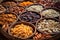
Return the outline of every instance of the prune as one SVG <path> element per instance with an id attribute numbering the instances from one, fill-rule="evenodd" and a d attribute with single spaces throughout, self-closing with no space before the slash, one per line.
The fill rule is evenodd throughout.
<path id="1" fill-rule="evenodd" d="M 35 12 L 29 11 L 25 12 L 20 15 L 21 20 L 28 22 L 34 23 L 39 19 L 40 19 L 41 16 L 39 16 L 41 15 Z"/>
<path id="2" fill-rule="evenodd" d="M 31 19 L 32 21 L 32 17 L 28 17 L 30 21 Z"/>

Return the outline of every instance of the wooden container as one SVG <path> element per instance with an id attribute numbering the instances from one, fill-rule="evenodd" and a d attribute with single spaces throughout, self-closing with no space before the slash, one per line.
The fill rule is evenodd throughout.
<path id="1" fill-rule="evenodd" d="M 8 29 L 8 32 L 11 37 L 17 40 L 18 39 L 27 39 L 33 37 L 36 32 L 36 27 L 32 24 L 27 22 L 15 22 L 17 23 L 13 23 Z M 24 23 L 23 24 L 31 26 L 33 29 L 33 34 L 31 36 L 24 38 L 23 38 L 12 36 L 11 32 L 10 34 L 11 27 L 12 29 L 15 25 L 22 24 L 20 23 Z"/>

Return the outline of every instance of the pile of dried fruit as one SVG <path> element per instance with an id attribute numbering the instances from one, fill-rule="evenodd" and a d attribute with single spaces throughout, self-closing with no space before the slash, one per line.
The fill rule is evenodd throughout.
<path id="1" fill-rule="evenodd" d="M 22 13 L 22 15 L 20 15 L 21 20 L 28 22 L 34 23 L 39 19 L 41 18 L 40 14 L 39 14 L 35 12 L 31 12 L 30 11 Z"/>
<path id="2" fill-rule="evenodd" d="M 28 6 L 32 4 L 33 4 L 33 2 L 27 1 L 28 2 L 24 2 L 17 4 L 20 6 L 24 6 L 22 7 L 27 6 Z"/>
<path id="3" fill-rule="evenodd" d="M 31 26 L 23 24 L 17 24 L 17 26 L 16 24 L 14 28 L 11 28 L 11 32 L 10 33 L 14 36 L 20 38 L 26 38 L 32 35 L 33 33 L 33 28 Z"/>
<path id="4" fill-rule="evenodd" d="M 8 24 L 15 22 L 17 20 L 17 16 L 13 14 L 6 14 L 2 13 L 1 15 L 0 13 L 0 22 L 1 24 L 10 23 Z"/>

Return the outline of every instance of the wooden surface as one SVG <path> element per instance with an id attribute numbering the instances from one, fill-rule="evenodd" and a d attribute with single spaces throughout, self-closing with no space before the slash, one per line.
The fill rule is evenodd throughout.
<path id="1" fill-rule="evenodd" d="M 10 40 L 5 37 L 0 33 L 0 40 Z M 60 36 L 59 34 L 57 38 L 57 36 L 54 38 L 49 40 L 60 40 Z"/>

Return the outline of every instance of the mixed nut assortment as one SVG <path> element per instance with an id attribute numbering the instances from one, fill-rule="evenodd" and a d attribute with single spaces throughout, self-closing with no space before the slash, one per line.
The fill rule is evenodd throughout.
<path id="1" fill-rule="evenodd" d="M 14 6 L 15 7 L 10 7 L 9 6 L 8 11 L 12 13 L 19 14 L 25 11 L 26 10 L 22 7 Z"/>
<path id="2" fill-rule="evenodd" d="M 50 19 L 46 20 L 48 19 L 45 19 L 41 20 L 41 21 L 37 23 L 37 29 L 41 32 L 48 34 L 50 34 L 59 33 L 60 31 L 60 23 L 54 20 Z"/>
<path id="3" fill-rule="evenodd" d="M 41 5 L 35 4 L 33 5 L 32 5 L 26 8 L 26 10 L 30 11 L 41 12 L 42 11 L 44 7 Z"/>
<path id="4" fill-rule="evenodd" d="M 12 36 L 13 38 L 10 39 L 16 38 L 15 37 L 19 39 L 23 38 L 22 39 L 24 38 L 27 39 L 28 37 L 29 39 L 33 39 L 33 40 L 40 40 L 41 39 L 41 40 L 48 39 L 53 37 L 55 37 L 50 34 L 57 34 L 57 33 L 60 33 L 60 27 L 59 26 L 60 26 L 60 22 L 59 19 L 56 20 L 54 18 L 58 17 L 59 18 L 60 15 L 60 10 L 59 9 L 56 9 L 56 8 L 60 8 L 60 5 L 59 4 L 60 4 L 60 2 L 58 2 L 56 3 L 53 0 L 33 0 L 33 1 L 22 1 L 20 2 L 15 0 L 15 1 L 5 1 L 5 2 L 3 2 L 0 4 L 0 24 L 3 25 L 2 29 L 4 29 L 5 31 L 8 31 L 7 33 L 9 34 L 8 36 Z M 31 23 L 31 25 L 29 25 L 27 24 L 26 26 L 25 24 L 22 23 L 21 24 L 14 25 L 13 27 L 12 24 L 17 23 L 17 22 L 25 22 L 26 23 L 28 22 L 28 23 Z M 34 28 L 31 26 L 32 24 L 34 25 Z M 36 31 L 37 30 L 37 33 L 34 33 L 34 31 Z M 54 5 L 56 8 L 54 8 Z M 46 18 L 49 18 L 48 20 Z M 40 19 L 43 19 L 43 20 L 40 20 Z M 51 9 L 48 8 L 50 7 Z M 55 11 L 54 9 L 56 9 Z M 57 10 L 59 10 L 58 12 Z M 54 20 L 52 20 L 53 18 Z M 37 28 L 35 29 L 35 27 Z M 32 34 L 34 34 L 33 36 Z M 30 35 L 31 37 L 29 37 Z M 52 19 L 49 19 L 52 18 Z M 7 34 L 4 34 L 7 35 Z M 11 30 L 9 31 L 9 30 Z M 54 8 L 54 9 L 53 9 Z M 58 21 L 57 21 L 58 20 Z M 8 24 L 8 25 L 7 25 Z M 12 26 L 12 27 L 11 27 Z M 10 33 L 9 32 L 10 32 Z"/>
<path id="5" fill-rule="evenodd" d="M 58 17 L 60 14 L 60 12 L 53 9 L 48 9 L 44 10 L 41 14 L 43 16 L 47 18 L 51 18 Z"/>

